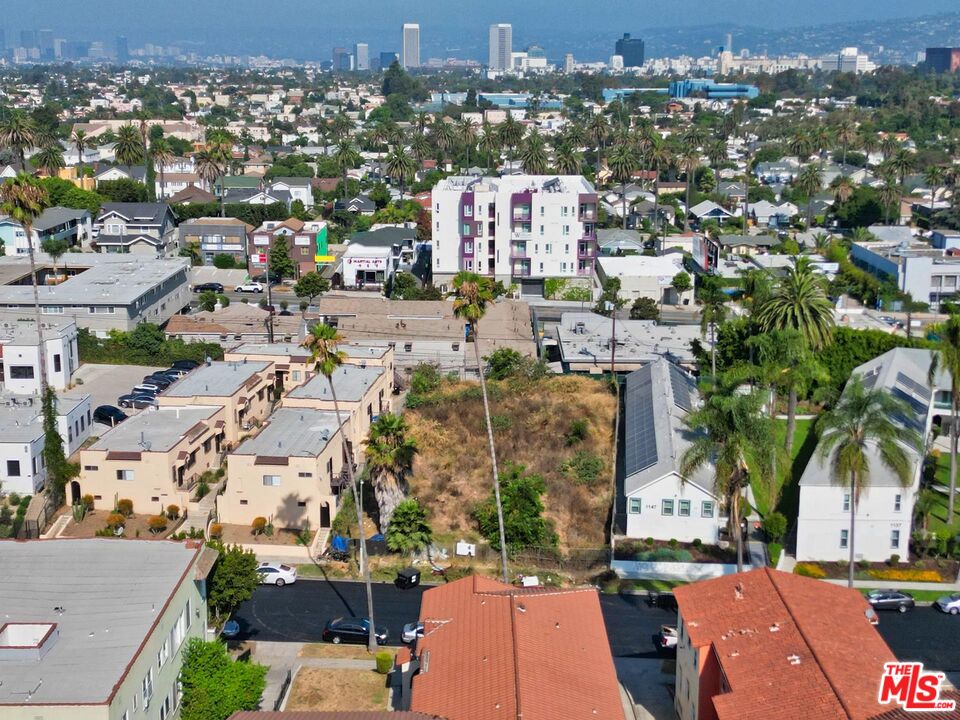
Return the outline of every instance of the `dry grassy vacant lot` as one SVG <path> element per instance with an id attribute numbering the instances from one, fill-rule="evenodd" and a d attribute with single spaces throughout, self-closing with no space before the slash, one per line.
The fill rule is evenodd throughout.
<path id="1" fill-rule="evenodd" d="M 386 677 L 371 670 L 349 670 L 309 668 L 305 667 L 300 669 L 292 685 L 289 698 L 285 710 L 290 711 L 354 711 L 387 710 L 389 695 L 386 685 Z"/>

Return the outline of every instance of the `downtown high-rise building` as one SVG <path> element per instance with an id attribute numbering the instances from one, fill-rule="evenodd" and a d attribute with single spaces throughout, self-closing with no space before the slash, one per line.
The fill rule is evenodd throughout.
<path id="1" fill-rule="evenodd" d="M 20 46 L 26 48 L 34 48 L 38 47 L 37 40 L 37 34 L 35 30 L 21 30 L 20 37 Z"/>
<path id="2" fill-rule="evenodd" d="M 54 60 L 54 37 L 52 29 L 40 29 L 37 33 L 37 46 L 40 51 L 40 59 L 46 61 Z"/>
<path id="3" fill-rule="evenodd" d="M 410 23 L 403 24 L 402 35 L 402 48 L 401 63 L 404 69 L 420 68 L 420 24 Z"/>
<path id="4" fill-rule="evenodd" d="M 356 43 L 354 46 L 354 65 L 356 70 L 361 71 L 365 71 L 370 70 L 370 64 L 369 47 L 367 43 Z"/>
<path id="5" fill-rule="evenodd" d="M 332 69 L 336 71 L 349 71 L 353 69 L 353 57 L 347 49 L 342 47 L 335 47 L 332 52 Z"/>
<path id="6" fill-rule="evenodd" d="M 622 39 L 616 40 L 615 54 L 623 57 L 623 67 L 643 67 L 645 59 L 645 45 L 643 40 L 638 38 L 632 38 L 629 33 L 625 33 Z"/>
<path id="7" fill-rule="evenodd" d="M 511 69 L 512 61 L 512 25 L 502 23 L 489 26 L 489 58 L 488 65 L 489 69 L 503 71 Z"/>
<path id="8" fill-rule="evenodd" d="M 119 63 L 125 63 L 129 61 L 129 48 L 128 41 L 126 36 L 121 35 L 116 37 L 116 58 Z"/>
<path id="9" fill-rule="evenodd" d="M 400 56 L 394 51 L 382 51 L 379 55 L 379 65 L 380 69 L 385 70 L 389 68 L 394 62 L 399 62 Z"/>

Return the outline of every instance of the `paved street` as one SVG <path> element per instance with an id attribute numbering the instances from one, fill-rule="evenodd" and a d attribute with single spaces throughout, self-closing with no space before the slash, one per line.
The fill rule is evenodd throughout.
<path id="1" fill-rule="evenodd" d="M 331 582 L 316 580 L 300 580 L 294 585 L 281 588 L 260 585 L 253 598 L 242 606 L 236 615 L 242 629 L 241 639 L 268 641 L 308 642 L 320 640 L 324 622 L 333 617 L 366 614 L 363 584 L 358 582 Z M 920 607 L 909 613 L 881 613 L 879 630 L 899 659 L 924 662 L 928 666 L 948 672 L 960 672 L 960 644 L 953 640 L 960 631 L 960 618 L 942 614 L 930 607 Z M 624 658 L 658 658 L 654 640 L 661 624 L 675 622 L 675 616 L 667 611 L 649 606 L 645 596 L 623 595 L 602 595 L 600 600 L 613 655 Z M 402 625 L 418 618 L 423 587 L 402 591 L 389 584 L 374 584 L 374 599 L 377 624 L 388 627 L 391 644 L 398 644 Z"/>

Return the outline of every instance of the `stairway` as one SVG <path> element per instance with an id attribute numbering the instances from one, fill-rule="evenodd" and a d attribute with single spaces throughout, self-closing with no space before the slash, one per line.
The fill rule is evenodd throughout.
<path id="1" fill-rule="evenodd" d="M 180 531 L 189 533 L 195 531 L 206 533 L 208 521 L 211 516 L 216 517 L 216 500 L 225 485 L 225 478 L 210 487 L 210 491 L 196 503 L 191 502 L 188 511 L 188 515 Z"/>

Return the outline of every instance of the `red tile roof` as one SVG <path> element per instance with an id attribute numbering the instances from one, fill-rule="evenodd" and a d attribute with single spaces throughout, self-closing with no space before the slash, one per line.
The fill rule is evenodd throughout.
<path id="1" fill-rule="evenodd" d="M 681 618 L 694 648 L 712 648 L 730 690 L 712 698 L 719 720 L 757 720 L 771 718 L 801 718 L 866 720 L 886 710 L 876 700 L 884 663 L 897 659 L 865 615 L 870 607 L 858 591 L 816 580 L 767 569 L 763 569 L 692 584 L 675 590 Z"/>
<path id="2" fill-rule="evenodd" d="M 377 711 L 239 711 L 231 715 L 227 720 L 444 720 L 434 716 L 411 712 Z"/>
<path id="3" fill-rule="evenodd" d="M 595 589 L 560 590 L 518 589 L 481 576 L 471 576 L 425 592 L 419 616 L 425 627 L 425 636 L 416 644 L 421 670 L 413 677 L 411 710 L 432 713 L 454 720 L 566 720 L 623 720 L 624 716 L 616 674 Z"/>

